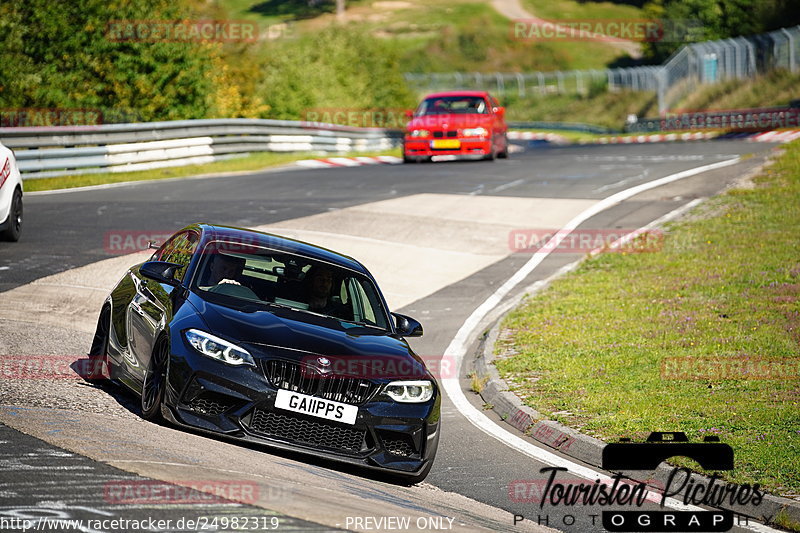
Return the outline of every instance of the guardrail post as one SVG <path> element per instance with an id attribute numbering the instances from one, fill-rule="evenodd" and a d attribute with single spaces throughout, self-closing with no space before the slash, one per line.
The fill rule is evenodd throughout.
<path id="1" fill-rule="evenodd" d="M 746 71 L 746 76 L 749 77 L 755 76 L 757 73 L 757 66 L 755 46 L 752 42 L 745 41 L 745 45 L 747 49 L 747 60 L 745 65 Z"/>
<path id="2" fill-rule="evenodd" d="M 518 85 L 518 96 L 520 97 L 524 97 L 525 95 L 525 83 L 523 75 L 520 73 L 516 73 L 516 77 Z"/>
<path id="3" fill-rule="evenodd" d="M 797 71 L 796 53 L 795 49 L 794 38 L 791 33 L 785 28 L 781 28 L 780 31 L 784 33 L 788 41 L 789 48 L 788 53 L 789 70 L 793 73 Z"/>

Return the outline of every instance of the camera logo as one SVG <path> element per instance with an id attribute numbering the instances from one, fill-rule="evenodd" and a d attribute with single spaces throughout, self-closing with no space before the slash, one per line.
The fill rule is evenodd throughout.
<path id="1" fill-rule="evenodd" d="M 730 445 L 719 442 L 719 438 L 715 436 L 705 436 L 703 443 L 690 443 L 684 432 L 652 432 L 645 443 L 633 443 L 628 439 L 621 439 L 621 442 L 608 444 L 602 450 L 602 468 L 609 470 L 653 470 L 663 461 L 674 456 L 683 456 L 696 460 L 705 470 L 733 470 L 733 450 Z"/>

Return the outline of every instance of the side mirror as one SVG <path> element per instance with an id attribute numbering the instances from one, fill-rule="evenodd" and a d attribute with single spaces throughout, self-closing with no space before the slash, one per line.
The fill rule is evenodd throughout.
<path id="1" fill-rule="evenodd" d="M 413 111 L 411 110 L 406 110 L 405 112 L 405 116 L 410 119 L 413 118 Z"/>
<path id="2" fill-rule="evenodd" d="M 494 112 L 501 118 L 503 118 L 505 114 L 505 108 L 501 106 L 494 108 Z"/>
<path id="3" fill-rule="evenodd" d="M 397 313 L 391 313 L 395 317 L 396 325 L 396 330 L 398 335 L 404 337 L 418 337 L 423 335 L 423 327 L 418 321 L 408 316 Z"/>
<path id="4" fill-rule="evenodd" d="M 142 264 L 139 269 L 141 275 L 150 279 L 173 286 L 179 285 L 179 281 L 175 279 L 175 272 L 184 266 L 180 264 L 162 261 L 149 261 Z"/>

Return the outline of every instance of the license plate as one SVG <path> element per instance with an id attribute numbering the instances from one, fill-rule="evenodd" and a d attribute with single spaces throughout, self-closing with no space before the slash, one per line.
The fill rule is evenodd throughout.
<path id="1" fill-rule="evenodd" d="M 444 139 L 446 140 L 432 140 L 432 148 L 437 149 L 460 149 L 460 140 Z"/>
<path id="2" fill-rule="evenodd" d="M 353 425 L 355 423 L 358 412 L 358 407 L 354 405 L 350 405 L 290 391 L 283 389 L 278 389 L 275 403 L 275 407 L 281 409 Z"/>

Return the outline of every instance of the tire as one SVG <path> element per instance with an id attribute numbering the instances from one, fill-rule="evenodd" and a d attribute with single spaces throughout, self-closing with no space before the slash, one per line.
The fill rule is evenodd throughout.
<path id="1" fill-rule="evenodd" d="M 506 135 L 504 135 L 504 147 L 503 151 L 499 152 L 496 156 L 500 159 L 507 159 L 509 156 L 509 148 L 508 139 Z"/>
<path id="2" fill-rule="evenodd" d="M 8 217 L 8 226 L 0 235 L 0 240 L 16 242 L 20 239 L 23 213 L 22 192 L 18 187 L 14 192 Z"/>
<path id="3" fill-rule="evenodd" d="M 494 148 L 494 140 L 493 138 L 490 144 L 490 149 L 489 153 L 484 156 L 482 160 L 494 161 L 496 156 L 496 154 Z"/>
<path id="4" fill-rule="evenodd" d="M 169 350 L 170 350 L 168 338 L 165 336 L 161 336 L 156 343 L 148 365 L 142 385 L 141 400 L 142 417 L 146 420 L 156 422 L 162 421 L 161 408 L 166 384 Z"/>
<path id="5" fill-rule="evenodd" d="M 90 362 L 90 367 L 83 377 L 87 382 L 100 384 L 108 381 L 111 376 L 111 366 L 108 357 L 108 347 L 110 338 L 111 316 L 111 310 L 106 305 L 101 312 L 92 344 L 88 354 Z"/>

